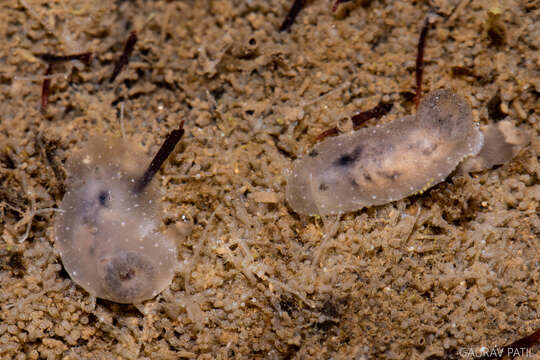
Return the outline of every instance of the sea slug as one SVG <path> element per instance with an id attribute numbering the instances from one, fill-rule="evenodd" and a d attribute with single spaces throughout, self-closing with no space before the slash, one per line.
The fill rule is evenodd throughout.
<path id="1" fill-rule="evenodd" d="M 430 93 L 421 101 L 416 115 L 402 118 L 387 124 L 361 129 L 354 132 L 327 139 L 316 145 L 306 156 L 295 161 L 286 187 L 286 198 L 292 209 L 301 214 L 312 214 L 327 215 L 357 210 L 367 206 L 379 205 L 394 201 L 422 191 L 444 180 L 464 158 L 478 154 L 483 144 L 483 136 L 474 122 L 469 104 L 463 99 L 449 90 L 442 89 Z"/>
<path id="2" fill-rule="evenodd" d="M 166 141 L 152 162 L 139 147 L 117 138 L 107 137 L 96 137 L 90 140 L 85 148 L 72 156 L 66 164 L 68 175 L 68 189 L 60 207 L 62 211 L 55 221 L 55 246 L 70 277 L 93 296 L 121 303 L 134 303 L 153 298 L 171 283 L 178 260 L 175 241 L 161 231 L 161 204 L 159 192 L 150 180 L 173 149 L 183 132 L 182 127 L 175 141 Z M 162 151 L 167 143 L 170 149 Z M 144 173 L 144 168 L 149 162 L 149 166 Z"/>

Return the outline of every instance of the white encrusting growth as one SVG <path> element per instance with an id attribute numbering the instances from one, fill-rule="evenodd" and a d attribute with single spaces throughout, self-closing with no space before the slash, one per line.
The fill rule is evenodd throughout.
<path id="1" fill-rule="evenodd" d="M 121 303 L 134 303 L 149 299 L 167 287 L 171 283 L 177 263 L 177 249 L 174 241 L 160 231 L 161 221 L 161 208 L 158 192 L 152 182 L 140 192 L 135 191 L 133 179 L 139 178 L 150 159 L 137 147 L 115 138 L 95 138 L 89 142 L 86 148 L 71 157 L 66 165 L 69 176 L 68 189 L 61 205 L 62 212 L 57 217 L 55 223 L 55 246 L 60 254 L 65 268 L 73 280 L 94 296 Z"/>

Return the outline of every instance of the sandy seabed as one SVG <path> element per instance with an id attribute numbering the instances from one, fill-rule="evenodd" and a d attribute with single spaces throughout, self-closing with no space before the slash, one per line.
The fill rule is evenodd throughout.
<path id="1" fill-rule="evenodd" d="M 540 328 L 540 188 L 539 179 L 540 11 L 538 1 L 435 0 L 431 1 L 360 1 L 344 4 L 335 15 L 327 0 L 309 0 L 288 32 L 277 31 L 291 5 L 291 1 L 79 1 L 57 2 L 23 0 L 0 3 L 0 359 L 462 359 L 495 346 L 508 344 Z M 507 118 L 530 136 L 533 142 L 508 164 L 468 176 L 453 176 L 421 195 L 327 219 L 297 216 L 284 200 L 287 173 L 293 160 L 311 148 L 317 135 L 357 109 L 370 109 L 382 100 L 395 102 L 391 114 L 380 120 L 370 120 L 366 126 L 391 121 L 414 111 L 413 101 L 416 47 L 422 22 L 430 8 L 439 15 L 427 41 L 424 89 L 450 88 L 470 101 L 476 121 L 486 125 Z M 64 164 L 74 150 L 83 148 L 90 136 L 124 134 L 151 155 L 182 119 L 187 133 L 157 178 L 164 196 L 163 224 L 177 237 L 181 268 L 169 288 L 153 299 L 137 305 L 122 305 L 93 298 L 70 279 L 53 247 L 55 212 L 66 190 Z M 90 51 L 94 55 L 88 65 L 75 61 L 54 65 L 49 104 L 44 112 L 40 110 L 42 77 L 48 66 L 35 55 L 42 53 L 69 54 Z M 136 30 L 139 38 L 128 67 L 110 84 L 110 74 L 131 30 Z M 538 345 L 521 358 L 540 359 Z"/>

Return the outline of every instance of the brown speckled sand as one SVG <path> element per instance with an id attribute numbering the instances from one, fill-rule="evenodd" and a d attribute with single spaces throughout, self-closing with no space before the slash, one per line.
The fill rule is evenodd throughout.
<path id="1" fill-rule="evenodd" d="M 503 1 L 499 20 L 487 21 L 494 0 L 432 1 L 441 16 L 427 39 L 424 92 L 445 87 L 470 101 L 475 119 L 484 126 L 506 117 L 532 137 L 532 143 L 507 164 L 469 176 L 454 176 L 421 195 L 327 219 L 297 216 L 285 203 L 286 177 L 292 161 L 312 147 L 316 136 L 356 109 L 370 109 L 382 99 L 396 104 L 382 124 L 411 113 L 417 36 L 429 5 L 426 1 L 355 1 L 332 15 L 330 1 L 309 0 L 289 32 L 276 32 L 292 2 L 288 1 L 213 1 L 55 2 L 24 0 L 1 2 L 0 12 L 0 359 L 460 359 L 463 352 L 509 343 L 540 328 L 540 260 L 539 177 L 540 11 L 535 1 Z M 185 119 L 186 135 L 155 180 L 163 189 L 163 223 L 178 240 L 178 251 L 181 270 L 162 294 L 137 306 L 94 300 L 68 277 L 54 248 L 53 223 L 66 189 L 65 161 L 95 133 L 120 136 L 123 105 L 125 135 L 152 156 L 168 133 Z M 53 78 L 49 106 L 43 114 L 39 110 L 41 83 L 24 79 L 44 75 L 47 65 L 32 54 L 50 52 L 65 54 L 81 51 L 95 52 L 89 67 L 77 62 L 55 65 L 52 73 L 68 75 Z M 111 71 L 132 29 L 140 35 L 129 65 L 110 85 Z M 532 349 L 530 358 L 540 359 L 539 346 Z"/>

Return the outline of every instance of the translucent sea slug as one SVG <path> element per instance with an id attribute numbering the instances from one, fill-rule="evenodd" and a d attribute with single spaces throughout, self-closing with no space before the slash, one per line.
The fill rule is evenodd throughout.
<path id="1" fill-rule="evenodd" d="M 73 155 L 68 161 L 66 167 L 69 175 L 67 192 L 60 207 L 62 211 L 55 221 L 55 247 L 59 251 L 64 267 L 74 281 L 94 296 L 121 303 L 135 303 L 152 298 L 171 283 L 178 260 L 175 241 L 160 231 L 161 204 L 159 193 L 150 180 L 172 150 L 183 133 L 182 129 L 176 131 L 173 141 L 168 138 L 152 162 L 138 147 L 116 138 L 104 137 L 91 139 L 86 148 Z M 141 171 L 141 164 L 151 164 L 145 172 Z"/>
<path id="2" fill-rule="evenodd" d="M 416 116 L 408 116 L 384 125 L 361 129 L 354 132 L 327 139 L 317 145 L 304 157 L 295 162 L 287 184 L 286 195 L 287 201 L 296 212 L 303 214 L 316 214 L 325 215 L 356 210 L 366 206 L 379 205 L 398 200 L 426 189 L 444 180 L 465 157 L 478 154 L 483 144 L 483 136 L 473 121 L 470 107 L 466 101 L 449 90 L 442 89 L 431 93 L 420 103 Z"/>

